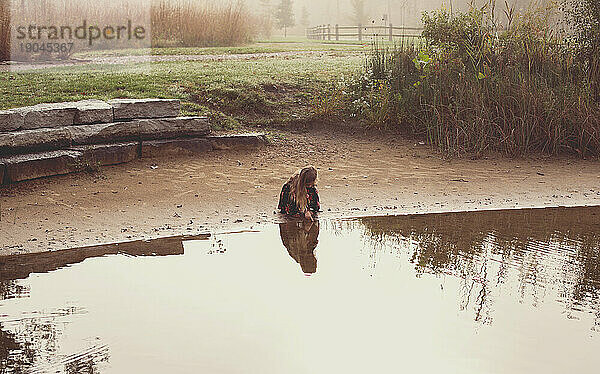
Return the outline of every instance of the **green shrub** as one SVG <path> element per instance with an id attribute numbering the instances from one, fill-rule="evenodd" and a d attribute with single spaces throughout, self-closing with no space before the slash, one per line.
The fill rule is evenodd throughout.
<path id="1" fill-rule="evenodd" d="M 340 84 L 334 84 L 318 92 L 312 97 L 311 104 L 314 118 L 322 121 L 329 122 L 335 120 L 337 120 L 344 111 L 345 102 L 343 88 Z"/>
<path id="2" fill-rule="evenodd" d="M 554 24 L 558 9 L 555 4 L 545 4 L 531 7 L 519 15 L 507 10 L 511 17 L 509 26 L 501 28 L 485 8 L 472 8 L 468 12 L 454 15 L 445 10 L 423 14 L 425 44 L 420 50 L 403 45 L 388 49 L 374 45 L 363 73 L 352 86 L 354 110 L 364 121 L 378 127 L 395 127 L 425 138 L 427 142 L 451 154 L 473 153 L 479 155 L 491 151 L 514 155 L 536 152 L 555 154 L 567 152 L 596 156 L 600 154 L 600 107 L 594 89 L 594 77 L 590 75 L 590 63 L 565 43 Z"/>
<path id="3" fill-rule="evenodd" d="M 600 2 L 596 0 L 564 0 L 563 7 L 571 32 L 568 38 L 572 49 L 581 62 L 585 71 L 585 77 L 596 100 L 600 100 Z"/>

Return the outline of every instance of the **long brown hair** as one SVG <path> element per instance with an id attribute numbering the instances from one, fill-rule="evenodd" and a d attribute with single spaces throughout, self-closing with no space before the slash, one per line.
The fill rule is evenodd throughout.
<path id="1" fill-rule="evenodd" d="M 292 176 L 288 182 L 290 185 L 290 196 L 292 200 L 296 203 L 300 211 L 302 212 L 306 211 L 308 207 L 307 196 L 307 190 L 306 185 L 316 181 L 317 175 L 317 171 L 313 166 L 309 166 L 302 169 L 297 173 L 293 176 Z"/>

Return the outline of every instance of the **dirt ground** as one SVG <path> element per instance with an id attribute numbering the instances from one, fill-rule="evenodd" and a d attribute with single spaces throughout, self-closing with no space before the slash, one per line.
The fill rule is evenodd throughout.
<path id="1" fill-rule="evenodd" d="M 448 160 L 427 147 L 405 139 L 391 139 L 382 135 L 342 134 L 326 129 L 295 132 L 273 131 L 273 145 L 253 151 L 218 151 L 195 156 L 138 160 L 132 163 L 103 168 L 96 174 L 85 173 L 30 181 L 0 188 L 0 255 L 64 249 L 88 245 L 176 235 L 245 230 L 280 221 L 281 217 L 275 213 L 280 188 L 294 171 L 309 164 L 319 169 L 318 186 L 322 203 L 321 219 L 367 215 L 404 214 L 450 211 L 553 206 L 600 205 L 600 162 L 570 158 L 546 158 L 510 159 L 498 157 L 478 160 L 462 159 Z"/>

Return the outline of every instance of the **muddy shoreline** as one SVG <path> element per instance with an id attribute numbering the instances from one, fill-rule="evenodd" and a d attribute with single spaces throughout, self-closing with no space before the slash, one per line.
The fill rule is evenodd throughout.
<path id="1" fill-rule="evenodd" d="M 109 243 L 182 235 L 194 235 L 215 232 L 252 229 L 282 220 L 275 211 L 280 187 L 296 169 L 310 163 L 319 169 L 318 186 L 322 202 L 321 219 L 360 216 L 542 207 L 600 205 L 600 162 L 566 157 L 516 159 L 493 157 L 479 160 L 459 159 L 448 160 L 427 147 L 406 139 L 392 139 L 383 135 L 340 133 L 330 129 L 314 129 L 302 132 L 272 131 L 272 146 L 256 151 L 220 151 L 204 155 L 139 160 L 129 164 L 102 168 L 99 173 L 62 176 L 20 183 L 0 189 L 0 255 L 43 252 Z"/>

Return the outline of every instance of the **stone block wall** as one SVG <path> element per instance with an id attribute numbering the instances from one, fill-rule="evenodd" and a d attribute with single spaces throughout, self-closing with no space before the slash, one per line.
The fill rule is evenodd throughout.
<path id="1" fill-rule="evenodd" d="M 206 117 L 179 117 L 180 101 L 167 99 L 115 99 L 107 102 L 99 100 L 45 104 L 0 111 L 0 184 L 7 184 L 31 179 L 75 172 L 94 166 L 111 165 L 128 162 L 140 157 L 154 157 L 177 154 L 194 154 L 219 149 L 244 148 L 266 144 L 266 138 L 260 134 L 211 137 L 209 123 Z"/>

